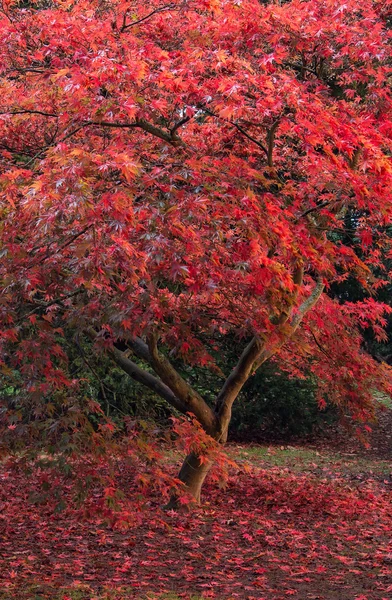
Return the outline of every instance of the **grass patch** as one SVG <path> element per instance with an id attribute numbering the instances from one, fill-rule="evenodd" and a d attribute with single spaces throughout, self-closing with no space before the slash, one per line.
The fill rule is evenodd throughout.
<path id="1" fill-rule="evenodd" d="M 389 409 L 392 409 L 392 398 L 389 396 L 385 394 L 378 392 L 374 392 L 374 396 L 377 401 L 384 406 Z"/>
<path id="2" fill-rule="evenodd" d="M 135 589 L 131 588 L 129 589 L 125 588 L 117 590 L 104 589 L 100 591 L 96 591 L 88 585 L 77 587 L 56 589 L 49 587 L 38 585 L 30 585 L 22 589 L 11 586 L 8 590 L 0 590 L 0 600 L 100 600 L 184 600 L 174 593 L 168 593 L 160 594 L 147 592 L 135 597 Z M 188 596 L 188 600 L 202 600 L 201 596 Z"/>
<path id="3" fill-rule="evenodd" d="M 346 474 L 358 475 L 364 473 L 371 475 L 380 476 L 389 474 L 391 469 L 390 462 L 385 460 L 378 460 L 352 454 L 316 450 L 306 447 L 286 446 L 282 447 L 270 446 L 235 446 L 229 447 L 229 452 L 234 460 L 248 462 L 258 468 L 274 467 L 288 468 L 294 472 L 312 472 L 325 470 L 330 472 L 339 471 Z"/>
<path id="4" fill-rule="evenodd" d="M 318 475 L 325 473 L 332 477 L 342 475 L 349 478 L 356 478 L 361 475 L 371 478 L 381 479 L 389 476 L 391 472 L 391 464 L 389 460 L 384 460 L 370 456 L 366 456 L 354 453 L 339 452 L 321 448 L 312 448 L 308 446 L 244 445 L 233 444 L 229 443 L 225 449 L 230 457 L 239 464 L 247 463 L 256 468 L 264 468 L 275 467 L 289 470 L 295 473 L 312 473 Z M 178 450 L 171 450 L 166 453 L 167 464 L 175 468 L 181 464 L 184 457 Z"/>

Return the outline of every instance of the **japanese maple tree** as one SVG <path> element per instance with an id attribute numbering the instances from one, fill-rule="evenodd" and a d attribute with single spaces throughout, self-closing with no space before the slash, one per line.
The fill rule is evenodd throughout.
<path id="1" fill-rule="evenodd" d="M 79 381 L 67 368 L 65 332 L 72 331 L 91 340 L 92 352 L 106 352 L 129 376 L 153 390 L 179 412 L 193 415 L 210 440 L 225 442 L 233 404 L 245 382 L 264 361 L 276 356 L 294 376 L 309 371 L 318 378 L 320 404 L 327 398 L 363 422 L 372 414 L 374 389 L 390 392 L 389 369 L 362 352 L 361 329 L 371 326 L 381 340 L 388 306 L 377 302 L 376 290 L 387 282 L 386 259 L 391 241 L 386 232 L 392 216 L 391 121 L 391 1 L 367 0 L 318 0 L 260 3 L 255 0 L 193 0 L 173 2 L 128 0 L 56 0 L 32 3 L 3 1 L 0 22 L 2 44 L 0 52 L 1 319 L 2 366 L 5 385 L 13 386 L 16 401 L 1 414 L 8 435 L 29 431 L 22 406 L 49 436 L 62 428 L 74 433 L 87 427 L 94 405 L 80 395 Z M 176 369 L 180 361 L 217 371 L 223 379 L 214 407 Z M 197 500 L 211 461 L 191 447 L 179 476 Z M 354 277 L 368 294 L 364 301 L 350 304 L 328 294 L 330 283 Z M 215 364 L 227 336 L 238 340 L 238 362 L 229 374 L 221 372 Z M 354 215 L 360 253 L 343 236 L 347 211 Z"/>

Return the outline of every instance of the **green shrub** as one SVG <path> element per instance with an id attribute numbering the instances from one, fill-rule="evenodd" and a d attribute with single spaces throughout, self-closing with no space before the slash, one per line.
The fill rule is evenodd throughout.
<path id="1" fill-rule="evenodd" d="M 163 426 L 168 425 L 172 412 L 164 400 L 145 387 L 137 383 L 113 363 L 109 356 L 104 353 L 97 353 L 91 352 L 92 345 L 91 341 L 70 335 L 67 351 L 69 362 L 69 367 L 71 375 L 79 378 L 83 382 L 80 393 L 86 397 L 98 401 L 107 416 L 115 420 L 121 421 L 126 416 L 152 421 Z"/>
<path id="2" fill-rule="evenodd" d="M 273 363 L 265 363 L 246 384 L 241 395 L 233 407 L 233 413 L 230 431 L 230 438 L 240 441 L 268 441 L 278 439 L 289 439 L 309 436 L 317 433 L 319 429 L 327 423 L 333 422 L 336 418 L 335 411 L 331 408 L 321 411 L 318 406 L 315 395 L 316 383 L 312 378 L 301 379 L 290 377 Z"/>

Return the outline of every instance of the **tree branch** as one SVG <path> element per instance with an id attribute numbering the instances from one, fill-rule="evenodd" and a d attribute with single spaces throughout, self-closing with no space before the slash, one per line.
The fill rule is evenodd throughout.
<path id="1" fill-rule="evenodd" d="M 47 117 L 58 118 L 60 116 L 54 113 L 48 113 L 40 110 L 18 109 L 19 110 L 8 111 L 0 111 L 0 115 L 6 115 L 4 114 L 13 115 L 34 114 L 43 116 Z"/>
<path id="2" fill-rule="evenodd" d="M 295 268 L 293 274 L 293 281 L 296 286 L 295 290 L 291 295 L 290 301 L 288 302 L 287 306 L 281 313 L 274 324 L 278 325 L 282 325 L 287 322 L 291 314 L 293 306 L 298 296 L 300 286 L 302 285 L 304 273 L 304 268 L 302 264 L 298 264 Z"/>
<path id="3" fill-rule="evenodd" d="M 268 159 L 268 149 L 259 141 L 248 134 L 239 124 L 224 118 L 218 115 L 212 111 L 201 105 L 199 108 L 204 112 L 209 115 L 219 119 L 223 120 L 234 127 L 243 135 L 253 143 L 257 145 L 265 153 Z"/>
<path id="4" fill-rule="evenodd" d="M 111 349 L 113 350 L 109 350 L 109 354 L 117 365 L 132 378 L 147 387 L 153 391 L 165 400 L 172 406 L 184 414 L 188 412 L 188 408 L 172 391 L 172 390 L 156 377 L 141 368 L 135 363 L 125 356 L 125 354 L 116 348 Z"/>
<path id="5" fill-rule="evenodd" d="M 122 27 L 121 26 L 120 33 L 121 33 L 127 30 L 132 27 L 136 26 L 145 21 L 154 15 L 168 10 L 175 9 L 177 5 L 173 4 L 169 4 L 162 7 L 155 9 L 145 16 L 136 21 L 134 21 L 128 24 L 126 24 L 126 13 L 124 16 Z"/>
<path id="6" fill-rule="evenodd" d="M 28 266 L 24 268 L 30 269 L 30 268 L 38 266 L 44 262 L 50 257 L 52 257 L 60 252 L 69 246 L 80 237 L 90 229 L 94 224 L 89 224 L 79 232 L 75 234 L 51 253 L 50 250 L 50 246 L 53 242 L 49 244 L 45 255 L 39 259 L 35 264 L 33 260 Z"/>
<path id="7" fill-rule="evenodd" d="M 176 132 L 178 126 L 168 132 L 167 132 L 143 119 L 141 119 L 130 123 L 126 122 L 98 121 L 92 120 L 82 123 L 76 128 L 66 135 L 61 141 L 67 139 L 85 127 L 96 126 L 108 128 L 131 129 L 139 128 L 152 135 L 161 139 L 174 146 L 179 146 L 184 145 L 184 143 Z"/>
<path id="8" fill-rule="evenodd" d="M 316 76 L 316 77 L 320 77 L 316 70 L 308 67 L 302 64 L 291 63 L 290 61 L 285 61 L 282 66 L 287 66 L 297 71 L 298 72 L 306 71 Z"/>
<path id="9" fill-rule="evenodd" d="M 298 327 L 306 313 L 310 311 L 313 308 L 320 298 L 324 290 L 325 286 L 324 282 L 322 277 L 319 277 L 315 286 L 312 292 L 309 297 L 304 300 L 300 306 L 296 314 L 293 318 L 290 324 L 291 332 L 291 336 Z"/>
<path id="10" fill-rule="evenodd" d="M 357 169 L 358 165 L 362 153 L 362 149 L 363 148 L 359 147 L 354 151 L 352 158 L 349 160 L 349 164 L 352 169 L 355 170 Z"/>
<path id="11" fill-rule="evenodd" d="M 267 135 L 268 150 L 267 155 L 268 166 L 272 168 L 273 166 L 273 155 L 274 143 L 276 131 L 280 122 L 280 118 L 278 118 L 272 125 Z"/>
<path id="12" fill-rule="evenodd" d="M 227 434 L 227 430 L 231 417 L 231 408 L 234 401 L 252 372 L 254 363 L 262 351 L 263 347 L 263 343 L 259 338 L 255 336 L 244 350 L 237 364 L 227 378 L 217 397 L 215 408 L 215 412 L 219 420 L 220 428 L 221 441 L 225 441 Z"/>
<path id="13" fill-rule="evenodd" d="M 107 352 L 118 366 L 132 378 L 153 391 L 182 413 L 185 414 L 189 411 L 189 407 L 181 401 L 166 384 L 150 373 L 144 370 L 131 360 L 119 349 L 114 346 L 106 350 Z M 85 329 L 85 333 L 95 344 L 99 339 L 97 332 L 91 327 Z"/>
<path id="14" fill-rule="evenodd" d="M 309 214 L 316 211 L 321 209 L 324 208 L 330 204 L 330 201 L 326 201 L 314 207 L 310 208 L 306 210 L 300 215 L 297 218 L 295 222 L 297 223 L 300 219 Z"/>
<path id="15" fill-rule="evenodd" d="M 176 123 L 170 131 L 172 137 L 175 135 L 177 130 L 185 124 L 190 121 L 191 117 L 187 116 L 186 116 Z"/>
<path id="16" fill-rule="evenodd" d="M 266 342 L 255 336 L 244 350 L 237 364 L 234 368 L 225 382 L 217 398 L 215 409 L 220 425 L 221 440 L 226 440 L 228 424 L 230 423 L 232 405 L 251 373 L 257 370 L 261 365 L 278 351 L 294 333 L 298 327 L 306 313 L 314 306 L 320 297 L 324 289 L 324 285 L 321 277 L 309 297 L 305 299 L 300 306 L 296 315 L 287 327 L 287 323 L 290 313 L 284 317 L 279 325 L 281 330 L 278 340 L 269 347 Z M 302 282 L 303 274 L 302 266 L 299 266 L 294 273 L 294 280 L 297 282 Z"/>
<path id="17" fill-rule="evenodd" d="M 31 316 L 35 314 L 41 310 L 45 310 L 50 307 L 56 304 L 61 305 L 65 300 L 70 299 L 82 293 L 85 290 L 82 288 L 69 293 L 62 296 L 54 299 L 48 302 L 43 302 L 39 303 L 36 307 L 29 312 L 23 315 L 17 322 L 17 324 L 21 324 L 25 320 Z"/>
<path id="18" fill-rule="evenodd" d="M 311 327 L 307 327 L 310 332 L 317 346 L 324 355 L 330 360 L 334 363 L 335 362 L 328 352 L 325 350 L 316 337 Z"/>
<path id="19" fill-rule="evenodd" d="M 285 344 L 287 340 L 291 338 L 297 329 L 307 312 L 309 312 L 317 302 L 321 296 L 325 287 L 321 277 L 317 283 L 310 296 L 303 301 L 299 308 L 297 313 L 292 320 L 290 324 L 287 324 L 287 319 L 283 325 L 280 338 L 276 343 L 269 347 L 266 345 L 253 366 L 254 370 L 255 371 L 281 348 Z"/>
<path id="20" fill-rule="evenodd" d="M 113 344 L 119 351 L 123 350 L 123 346 L 124 344 L 139 358 L 144 361 L 151 366 L 152 362 L 151 354 L 147 345 L 141 338 L 137 337 L 130 339 L 119 340 Z"/>
<path id="21" fill-rule="evenodd" d="M 83 122 L 64 136 L 60 141 L 63 142 L 71 137 L 81 130 L 89 126 L 97 126 L 109 128 L 139 128 L 152 135 L 161 139 L 174 146 L 180 146 L 185 144 L 178 135 L 177 130 L 184 124 L 190 120 L 190 117 L 185 117 L 175 125 L 171 130 L 167 132 L 143 119 L 136 120 L 130 123 L 126 122 L 98 121 L 94 120 L 90 120 Z M 54 113 L 48 113 L 38 110 L 20 109 L 22 110 L 8 111 L 0 111 L 0 114 L 16 115 L 23 114 L 35 114 L 48 117 L 59 118 L 59 115 Z M 47 146 L 40 151 L 41 152 L 51 146 Z"/>
<path id="22" fill-rule="evenodd" d="M 218 423 L 215 414 L 205 401 L 180 375 L 165 356 L 159 352 L 157 344 L 158 340 L 158 335 L 154 332 L 150 332 L 147 338 L 148 345 L 151 357 L 151 365 L 155 371 L 166 385 L 170 388 L 177 398 L 179 398 L 181 403 L 187 407 L 186 412 L 190 412 L 194 414 L 208 434 L 215 436 Z"/>
<path id="23" fill-rule="evenodd" d="M 241 126 L 234 122 L 230 121 L 228 122 L 235 127 L 241 134 L 259 147 L 267 156 L 267 160 L 268 158 L 268 151 L 266 147 L 260 142 L 248 134 Z"/>

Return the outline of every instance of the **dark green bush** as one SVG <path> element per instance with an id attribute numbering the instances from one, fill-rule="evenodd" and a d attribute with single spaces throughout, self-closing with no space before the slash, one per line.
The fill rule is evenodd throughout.
<path id="1" fill-rule="evenodd" d="M 246 384 L 241 395 L 233 406 L 233 413 L 230 431 L 230 438 L 239 441 L 258 441 L 287 440 L 295 438 L 306 437 L 316 433 L 327 424 L 331 423 L 337 418 L 332 408 L 320 411 L 315 397 L 316 383 L 312 378 L 302 379 L 290 377 L 273 363 L 265 363 Z"/>
<path id="2" fill-rule="evenodd" d="M 115 364 L 105 353 L 95 353 L 91 351 L 92 346 L 91 342 L 78 336 L 70 335 L 67 351 L 70 363 L 69 368 L 72 375 L 82 380 L 81 394 L 99 402 L 106 415 L 117 421 L 121 421 L 126 416 L 154 421 L 155 423 L 163 426 L 168 425 L 172 411 L 165 401 L 147 388 L 137 383 L 119 368 Z"/>

